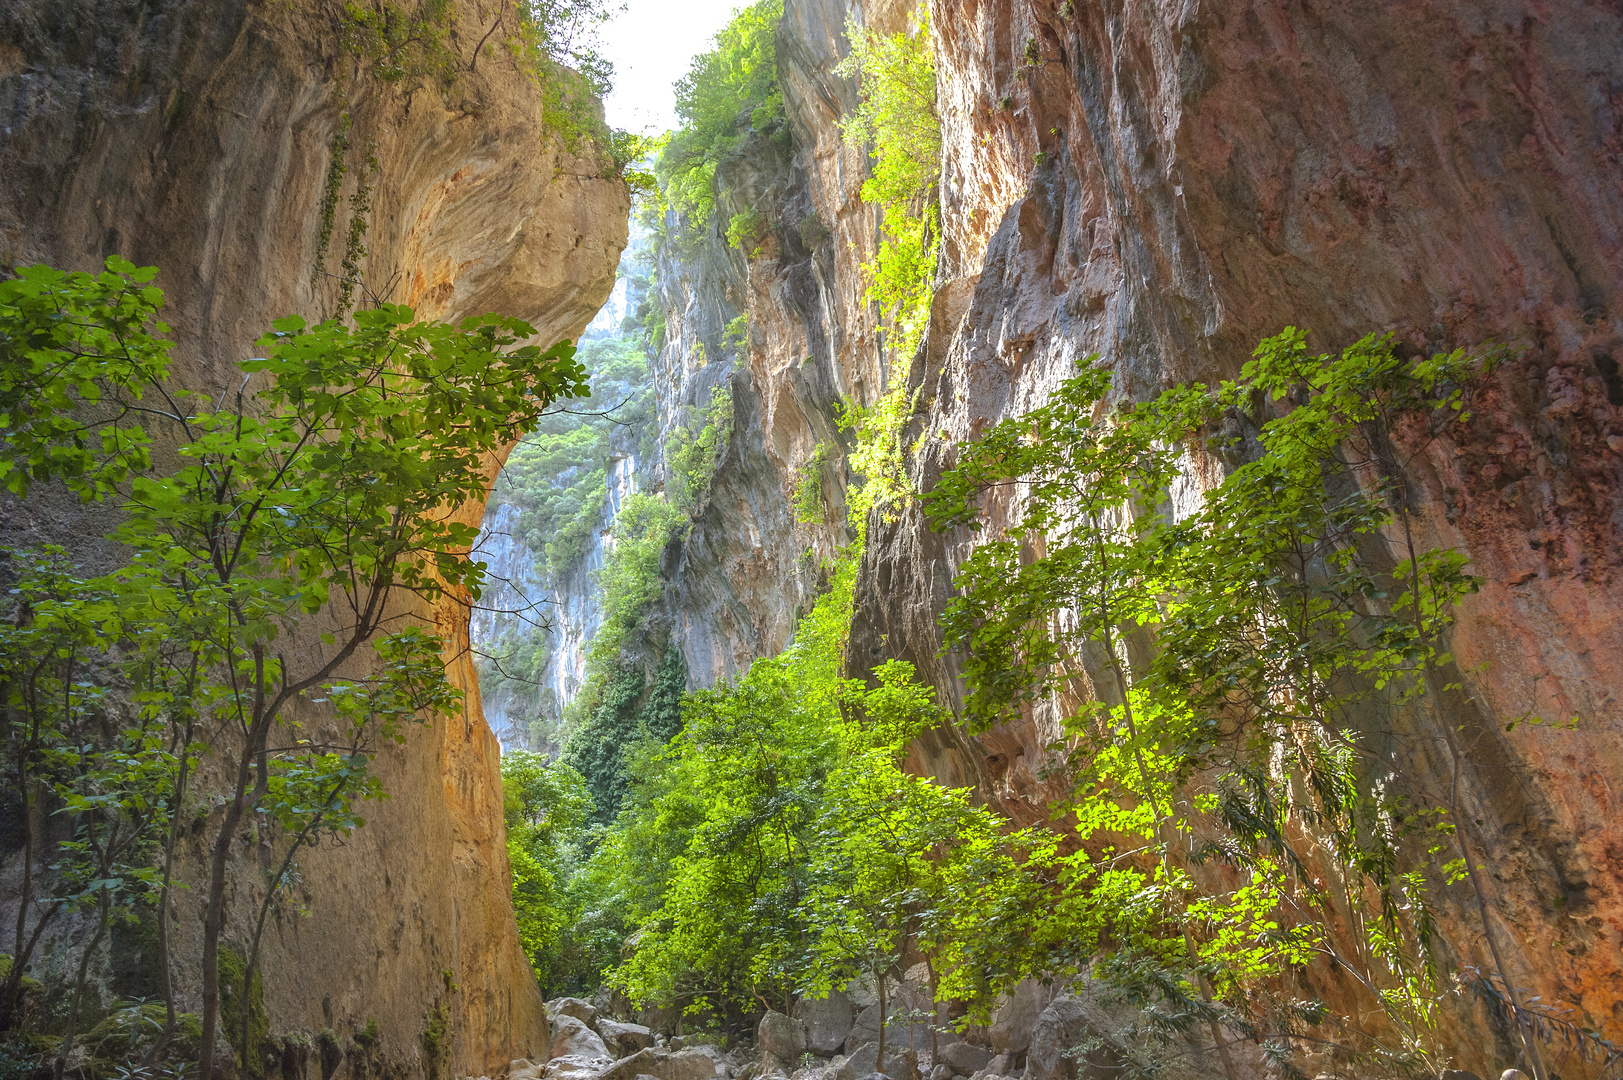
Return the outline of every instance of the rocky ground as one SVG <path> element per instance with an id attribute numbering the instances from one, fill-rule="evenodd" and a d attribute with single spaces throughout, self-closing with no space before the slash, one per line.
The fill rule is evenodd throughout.
<path id="1" fill-rule="evenodd" d="M 508 1080 L 857 1080 L 879 1076 L 893 1080 L 1063 1080 L 1116 1074 L 1130 1056 L 1131 1021 L 1121 1010 L 1109 1008 L 1085 986 L 1063 990 L 1027 980 L 1005 999 L 986 1025 L 965 1023 L 944 1003 L 933 1004 L 921 982 L 898 982 L 889 986 L 884 1063 L 879 1063 L 879 1002 L 870 983 L 857 982 L 822 999 L 801 999 L 788 1014 L 769 1010 L 758 1023 L 753 1042 L 739 1042 L 714 1033 L 674 1034 L 674 1014 L 640 1014 L 643 1024 L 612 1018 L 607 1003 L 564 997 L 545 1003 L 552 1028 L 552 1056 L 547 1061 L 514 1060 L 508 1069 Z M 1218 1074 L 1218 1063 L 1193 1043 L 1172 1049 L 1160 1074 L 1175 1080 Z"/>

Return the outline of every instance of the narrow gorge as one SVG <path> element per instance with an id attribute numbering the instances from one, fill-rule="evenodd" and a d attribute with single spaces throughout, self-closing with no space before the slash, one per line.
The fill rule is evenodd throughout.
<path id="1" fill-rule="evenodd" d="M 621 17 L 599 0 L 6 0 L 0 10 L 0 561 L 5 780 L 0 784 L 0 1080 L 451 1080 L 1072 1080 L 1145 1077 L 1610 1080 L 1623 1068 L 1623 839 L 1618 835 L 1623 617 L 1623 7 L 1595 0 L 1344 4 L 1264 0 L 764 0 L 713 16 L 715 36 L 682 68 L 671 131 L 635 136 L 604 114 Z"/>

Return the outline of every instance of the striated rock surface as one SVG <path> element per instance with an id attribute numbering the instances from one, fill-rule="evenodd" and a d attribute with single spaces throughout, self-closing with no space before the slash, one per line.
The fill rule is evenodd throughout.
<path id="1" fill-rule="evenodd" d="M 410 304 L 424 317 L 453 318 L 493 310 L 529 319 L 547 342 L 577 335 L 608 296 L 626 231 L 627 191 L 593 162 L 564 155 L 542 127 L 539 92 L 501 48 L 474 59 L 474 44 L 511 6 L 456 4 L 449 42 L 458 70 L 448 86 L 420 73 L 385 82 L 337 45 L 342 5 L 306 0 L 274 4 L 192 0 L 116 5 L 85 0 L 7 0 L 0 19 L 0 258 L 93 269 L 110 253 L 162 267 L 179 374 L 193 387 L 224 387 L 272 318 L 294 311 L 317 316 L 337 310 L 337 284 L 311 275 L 322 231 L 322 196 L 341 123 L 351 138 L 327 268 L 337 273 L 359 182 L 371 189 L 355 271 L 364 293 Z M 262 966 L 271 1033 L 333 1029 L 348 1050 L 350 1033 L 375 1018 L 382 1036 L 378 1051 L 408 1073 L 489 1075 L 519 1056 L 546 1058 L 549 1038 L 539 992 L 518 943 L 509 897 L 496 741 L 483 719 L 469 656 L 466 606 L 421 612 L 448 638 L 453 679 L 468 692 L 464 714 L 419 731 L 377 760 L 390 800 L 368 810 L 369 824 L 340 848 L 321 848 L 300 858 L 303 917 L 283 916 L 268 930 Z M 7 543 L 61 541 L 104 531 L 87 510 L 44 497 L 5 511 Z M 181 955 L 195 954 L 199 889 L 177 903 Z M 260 873 L 244 863 L 234 899 L 233 926 L 257 903 Z M 483 506 L 468 506 L 462 516 L 477 523 Z M 429 1037 L 441 1019 L 450 1037 Z"/>
<path id="2" fill-rule="evenodd" d="M 1152 0 L 1022 4 L 1001 0 L 931 2 L 944 140 L 940 203 L 945 234 L 931 334 L 917 357 L 887 356 L 861 298 L 861 266 L 879 223 L 857 195 L 867 164 L 837 133 L 855 88 L 832 75 L 850 12 L 884 31 L 902 26 L 903 5 L 787 0 L 778 53 L 792 142 L 780 165 L 724 178 L 737 204 L 766 208 L 773 237 L 754 259 L 711 248 L 683 265 L 684 291 L 666 295 L 673 342 L 662 358 L 671 400 L 699 401 L 719 377 L 733 380 L 739 431 L 668 606 L 698 684 L 777 648 L 809 585 L 782 570 L 796 549 L 830 550 L 841 530 L 799 526 L 782 506 L 838 395 L 870 402 L 899 363 L 920 396 L 904 445 L 927 433 L 912 473 L 926 487 L 952 459 L 952 445 L 1043 402 L 1082 358 L 1099 353 L 1128 395 L 1235 374 L 1258 340 L 1290 325 L 1309 327 L 1326 350 L 1384 330 L 1415 351 L 1507 341 L 1523 351 L 1497 373 L 1466 436 L 1436 445 L 1415 479 L 1427 493 L 1425 543 L 1462 548 L 1486 586 L 1466 603 L 1452 645 L 1466 684 L 1449 717 L 1473 749 L 1463 791 L 1484 838 L 1505 932 L 1517 940 L 1511 979 L 1615 1036 L 1623 1022 L 1623 839 L 1616 828 L 1622 721 L 1616 657 L 1623 651 L 1623 326 L 1623 51 L 1623 11 L 1606 4 L 1415 0 L 1343 7 Z M 912 508 L 891 523 L 871 521 L 849 661 L 855 675 L 888 656 L 911 660 L 951 703 L 959 688 L 935 626 L 969 537 L 932 535 Z M 1039 821 L 1064 782 L 1045 749 L 1063 734 L 1056 717 L 1041 712 L 982 736 L 940 732 L 916 746 L 912 765 L 952 783 L 971 783 L 1018 821 Z M 1485 1074 L 1510 1048 L 1471 1002 L 1451 998 L 1444 1030 L 1460 1065 Z M 714 336 L 734 312 L 750 313 L 750 349 L 716 374 Z M 1527 714 L 1581 718 L 1576 732 L 1506 723 Z M 1447 771 L 1423 732 L 1415 765 L 1437 778 Z M 693 364 L 692 341 L 706 341 L 709 366 Z"/>

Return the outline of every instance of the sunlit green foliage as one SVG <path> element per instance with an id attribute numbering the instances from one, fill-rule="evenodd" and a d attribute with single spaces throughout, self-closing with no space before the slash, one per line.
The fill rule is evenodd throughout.
<path id="1" fill-rule="evenodd" d="M 609 859 L 632 843 L 655 845 L 670 858 L 661 874 L 637 868 L 606 880 L 638 930 L 636 952 L 612 976 L 630 995 L 727 1017 L 748 1013 L 757 1000 L 784 1006 L 795 993 L 821 995 L 863 973 L 891 972 L 907 943 L 921 944 L 938 965 L 945 991 L 981 1008 L 1027 970 L 1031 918 L 1044 887 L 1031 871 L 1049 863 L 1054 838 L 1010 831 L 999 816 L 970 804 L 968 791 L 946 789 L 900 770 L 901 754 L 909 738 L 948 719 L 904 663 L 886 664 L 872 689 L 841 677 L 857 557 L 852 550 L 841 558 L 831 587 L 801 624 L 793 646 L 779 657 L 757 660 L 742 678 L 687 697 L 682 734 L 641 770 L 603 850 Z"/>
<path id="2" fill-rule="evenodd" d="M 686 425 L 675 427 L 665 447 L 670 469 L 669 482 L 674 503 L 690 516 L 697 516 L 707 503 L 711 486 L 728 448 L 734 425 L 731 383 L 714 387 L 708 402 L 698 418 L 700 426 L 696 434 Z"/>
<path id="3" fill-rule="evenodd" d="M 714 49 L 695 58 L 688 74 L 676 84 L 676 110 L 682 125 L 671 134 L 654 168 L 662 187 L 665 202 L 686 224 L 687 231 L 698 233 L 709 227 L 716 217 L 716 168 L 731 157 L 754 134 L 776 131 L 783 124 L 783 101 L 778 82 L 775 37 L 783 0 L 761 0 L 737 12 L 731 22 L 716 36 Z"/>
<path id="4" fill-rule="evenodd" d="M 447 86 L 457 78 L 462 68 L 461 58 L 450 41 L 455 22 L 451 0 L 358 0 L 344 4 L 340 44 L 347 52 L 365 63 L 372 77 L 391 83 L 408 79 L 427 78 Z"/>
<path id="5" fill-rule="evenodd" d="M 797 478 L 794 505 L 797 521 L 802 524 L 825 524 L 828 511 L 824 490 L 826 479 L 825 473 L 828 463 L 837 457 L 838 447 L 819 442 L 810 456 L 796 471 Z"/>
<path id="6" fill-rule="evenodd" d="M 1435 712 L 1451 660 L 1442 643 L 1459 601 L 1477 587 L 1458 552 L 1418 548 L 1407 522 L 1404 462 L 1467 414 L 1469 387 L 1491 361 L 1458 352 L 1415 362 L 1397 358 L 1387 338 L 1368 337 L 1336 356 L 1311 356 L 1297 330 L 1263 342 L 1237 382 L 1171 389 L 1147 404 L 1108 406 L 1109 373 L 1091 368 L 1066 384 L 1047 406 L 988 431 L 926 499 L 936 526 L 977 523 L 980 493 L 1018 483 L 1020 518 L 967 559 L 942 626 L 962 658 L 970 723 L 984 726 L 1061 692 L 1095 699 L 1070 720 L 1078 794 L 1068 806 L 1085 847 L 1070 863 L 1069 913 L 1086 948 L 1112 940 L 1095 969 L 1158 1014 L 1162 1037 L 1201 1022 L 1272 1034 L 1300 1030 L 1305 1013 L 1276 976 L 1326 956 L 1357 976 L 1387 1012 L 1397 1039 L 1361 1048 L 1396 1064 L 1426 1065 L 1443 983 L 1432 908 L 1437 892 L 1466 876 L 1465 838 L 1453 792 L 1434 790 L 1387 750 L 1391 731 L 1448 724 Z M 1233 465 L 1196 507 L 1174 514 L 1169 495 L 1191 439 L 1217 429 L 1206 447 Z M 1228 864 L 1239 885 L 1213 894 L 1177 851 Z M 1339 924 L 1365 928 L 1349 948 L 1321 930 L 1339 912 Z M 1126 658 L 1135 641 L 1154 641 L 1153 659 L 1130 668 Z M 1334 859 L 1333 884 L 1302 870 L 1321 857 Z M 1307 825 L 1328 843 L 1310 853 L 1301 844 Z M 1261 403 L 1289 397 L 1294 407 L 1271 417 Z M 1156 853 L 1154 860 L 1122 860 L 1119 846 Z M 1372 553 L 1383 543 L 1395 551 L 1387 563 Z"/>
<path id="7" fill-rule="evenodd" d="M 208 841 L 202 948 L 200 1065 L 207 1080 L 218 1030 L 227 873 L 248 821 L 261 821 L 285 856 L 271 876 L 251 939 L 256 947 L 270 899 L 286 883 L 296 851 L 323 833 L 343 834 L 362 824 L 358 803 L 383 794 L 367 768 L 382 742 L 404 739 L 404 724 L 449 709 L 461 696 L 445 679 L 439 639 L 401 619 L 395 598 L 403 591 L 428 599 L 479 594 L 483 571 L 467 554 L 475 533 L 451 512 L 484 494 L 489 456 L 519 436 L 553 400 L 585 391 L 572 346 L 525 346 L 537 331 L 519 320 L 484 315 L 457 326 L 416 322 L 410 309 L 392 305 L 311 326 L 297 316 L 279 320 L 242 367 L 249 376 L 234 395 L 184 388 L 167 379 L 160 292 L 146 284 L 155 275 L 113 258 L 99 277 L 28 266 L 0 285 L 0 405 L 19 418 L 0 445 L 1 472 L 15 493 L 60 480 L 84 497 L 113 500 L 123 514 L 112 536 L 128 554 L 125 565 L 57 601 L 85 652 L 103 652 L 143 717 L 158 725 L 172 762 L 143 734 L 130 746 L 100 730 L 68 733 L 104 748 L 128 777 L 149 766 L 168 768 L 174 781 L 162 805 L 167 838 L 156 887 L 167 890 L 187 778 L 213 784 L 219 808 Z M 98 823 L 124 822 L 113 787 L 97 783 L 84 807 Z M 220 768 L 193 776 L 185 748 L 208 735 Z M 28 673 L 7 671 L 8 724 L 33 706 L 14 698 Z M 301 624 L 324 648 L 289 653 L 279 639 Z M 155 468 L 143 428 L 156 426 L 176 453 Z M 105 862 L 112 846 L 86 834 L 71 841 Z M 246 956 L 243 993 L 254 979 L 254 947 Z M 18 767 L 37 767 L 39 748 L 25 749 Z M 27 668 L 48 658 L 7 655 Z"/>
<path id="8" fill-rule="evenodd" d="M 940 166 L 940 121 L 936 111 L 936 76 L 926 12 L 921 11 L 919 24 L 912 33 L 878 34 L 851 18 L 846 29 L 852 50 L 835 72 L 859 77 L 862 101 L 856 111 L 842 119 L 842 132 L 848 141 L 870 146 L 874 161 L 873 174 L 862 186 L 863 200 L 880 206 L 885 234 L 872 261 L 864 266 L 869 300 L 884 314 L 889 371 L 885 392 L 869 406 L 847 401 L 841 423 L 859 434 L 851 460 L 852 470 L 867 481 L 848 507 L 854 518 L 907 500 L 913 494 L 906 476 L 902 431 L 916 404 L 906 388 L 911 362 L 928 326 L 939 244 L 939 229 L 936 191 Z"/>
<path id="9" fill-rule="evenodd" d="M 544 994 L 552 998 L 575 988 L 580 976 L 581 950 L 572 933 L 585 905 L 568 887 L 581 858 L 590 801 L 582 776 L 567 764 L 522 750 L 512 749 L 503 752 L 501 768 L 508 855 L 513 877 L 513 900 L 521 943 L 536 972 Z"/>
<path id="10" fill-rule="evenodd" d="M 869 297 L 886 314 L 892 336 L 889 342 L 892 366 L 906 367 L 927 328 L 939 242 L 939 227 L 935 193 L 940 171 L 941 135 L 936 106 L 936 76 L 926 12 L 921 8 L 919 25 L 910 33 L 883 35 L 868 29 L 852 18 L 846 29 L 852 52 L 836 69 L 836 74 L 859 76 L 862 100 L 856 111 L 841 119 L 842 133 L 850 142 L 872 146 L 873 174 L 862 186 L 863 200 L 879 205 L 886 234 L 872 265 L 867 266 Z"/>
<path id="11" fill-rule="evenodd" d="M 588 649 L 589 658 L 598 670 L 607 670 L 616 660 L 626 637 L 639 623 L 648 606 L 663 594 L 663 579 L 660 572 L 665 549 L 672 539 L 685 535 L 687 526 L 679 512 L 661 497 L 636 494 L 627 497 L 613 523 L 613 545 L 597 575 L 597 582 L 602 591 L 602 623 Z"/>

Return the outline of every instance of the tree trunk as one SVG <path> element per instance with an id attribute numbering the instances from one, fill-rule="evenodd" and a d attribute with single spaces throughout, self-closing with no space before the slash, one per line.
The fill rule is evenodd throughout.
<path id="1" fill-rule="evenodd" d="M 875 1071 L 880 1074 L 884 1074 L 886 1039 L 887 995 L 884 973 L 877 973 L 876 978 L 879 1012 L 878 1042 Z"/>
<path id="2" fill-rule="evenodd" d="M 105 935 L 110 919 L 108 910 L 110 903 L 107 892 L 103 891 L 99 906 L 97 931 L 82 955 L 76 976 L 74 996 L 65 1033 L 62 1038 L 53 1072 L 54 1080 L 63 1080 L 67 1057 L 71 1054 L 76 1037 L 84 989 L 87 979 L 89 963 Z"/>
<path id="3" fill-rule="evenodd" d="M 219 943 L 225 920 L 224 899 L 228 860 L 235 834 L 243 816 L 248 775 L 254 755 L 245 752 L 239 764 L 238 795 L 228 806 L 212 852 L 210 882 L 205 911 L 202 965 L 202 1007 L 199 1058 L 199 1080 L 212 1080 L 214 1056 L 219 1023 L 219 984 L 218 965 Z"/>

